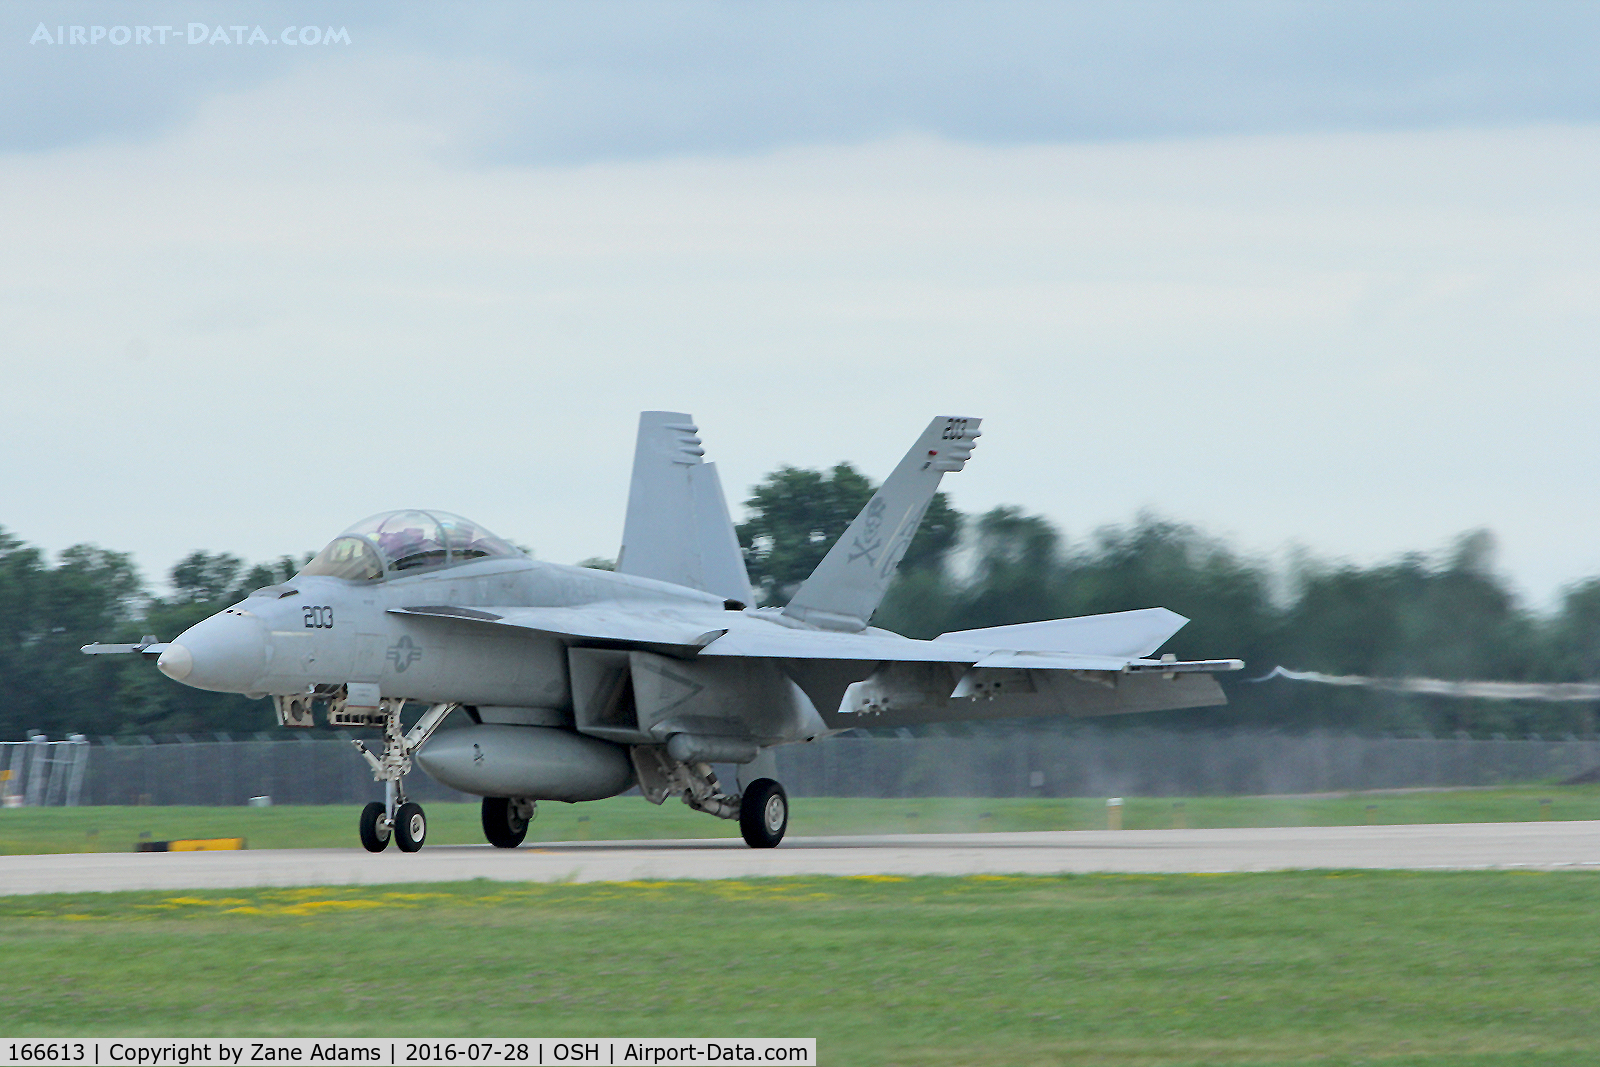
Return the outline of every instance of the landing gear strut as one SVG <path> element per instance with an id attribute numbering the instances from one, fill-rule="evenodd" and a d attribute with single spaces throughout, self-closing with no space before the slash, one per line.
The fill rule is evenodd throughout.
<path id="1" fill-rule="evenodd" d="M 448 715 L 460 705 L 456 703 L 433 704 L 408 731 L 402 731 L 400 712 L 405 700 L 385 698 L 380 704 L 385 743 L 381 755 L 374 755 L 362 740 L 354 740 L 353 744 L 372 768 L 375 780 L 384 783 L 385 801 L 369 803 L 363 810 L 360 822 L 360 837 L 363 847 L 372 852 L 384 851 L 392 835 L 403 852 L 417 852 L 426 838 L 426 817 L 421 805 L 407 799 L 403 790 L 403 778 L 412 768 L 411 756 L 422 747 Z"/>

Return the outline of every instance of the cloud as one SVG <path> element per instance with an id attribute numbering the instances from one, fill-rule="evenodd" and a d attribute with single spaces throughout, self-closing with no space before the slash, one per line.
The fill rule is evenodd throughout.
<path id="1" fill-rule="evenodd" d="M 407 504 L 457 510 L 560 561 L 615 551 L 636 412 L 651 407 L 694 411 L 733 500 L 777 463 L 820 465 L 848 459 L 881 476 L 931 414 L 976 414 L 988 420 L 975 461 L 948 486 L 964 510 L 1012 501 L 1050 514 L 1076 536 L 1147 506 L 1270 550 L 1290 540 L 1365 558 L 1436 544 L 1478 524 L 1500 532 L 1506 565 L 1536 594 L 1600 569 L 1588 459 L 1597 449 L 1592 354 L 1600 337 L 1600 220 L 1594 207 L 1600 126 L 1195 138 L 1136 144 L 991 146 L 916 135 L 754 154 L 484 167 L 460 151 L 453 102 L 473 96 L 485 62 L 350 57 L 209 100 L 159 137 L 0 156 L 0 185 L 15 208 L 0 217 L 0 349 L 8 353 L 0 441 L 7 457 L 5 525 L 52 549 L 85 539 L 132 551 L 157 573 L 195 546 L 262 558 L 316 547 L 361 515 Z"/>
<path id="2" fill-rule="evenodd" d="M 0 116 L 0 150 L 35 151 L 101 140 L 154 138 L 184 123 L 214 97 L 235 95 L 305 68 L 357 59 L 428 71 L 442 65 L 477 69 L 472 94 L 438 103 L 416 93 L 419 106 L 444 108 L 460 150 L 492 163 L 572 163 L 712 154 L 759 154 L 790 146 L 866 143 L 909 134 L 998 146 L 1251 134 L 1519 125 L 1600 120 L 1593 51 L 1600 34 L 1600 9 L 1580 3 L 1360 2 L 992 2 L 652 2 L 547 0 L 537 5 L 516 3 L 152 4 L 136 8 L 140 23 L 264 26 L 268 38 L 304 21 L 346 27 L 350 48 L 288 48 L 277 46 L 59 47 L 27 44 L 38 24 L 117 24 L 135 19 L 126 5 L 13 3 L 0 27 L 0 92 L 10 104 Z"/>
<path id="3" fill-rule="evenodd" d="M 34 152 L 107 140 L 136 142 L 159 136 L 187 122 L 210 100 L 250 89 L 325 60 L 340 47 L 307 48 L 267 45 L 189 43 L 191 26 L 255 28 L 269 10 L 271 36 L 276 37 L 286 27 L 353 17 L 354 33 L 369 40 L 387 20 L 382 6 L 288 2 L 266 8 L 246 2 L 128 4 L 70 1 L 58 3 L 21 2 L 7 5 L 0 15 L 0 94 L 9 104 L 0 114 L 0 151 Z M 118 45 L 108 32 L 91 44 L 70 44 L 72 28 L 107 30 L 118 26 L 150 28 L 148 45 L 133 39 Z M 38 39 L 39 28 L 66 41 L 53 45 Z"/>

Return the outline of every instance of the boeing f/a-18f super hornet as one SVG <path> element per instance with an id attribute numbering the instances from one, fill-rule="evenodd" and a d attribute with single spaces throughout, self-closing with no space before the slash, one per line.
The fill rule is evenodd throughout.
<path id="1" fill-rule="evenodd" d="M 419 850 L 426 836 L 426 815 L 402 787 L 413 763 L 449 786 L 481 797 L 484 834 L 497 847 L 520 845 L 538 800 L 574 802 L 614 797 L 635 786 L 653 804 L 677 795 L 693 809 L 738 822 L 751 847 L 775 847 L 788 827 L 788 805 L 772 749 L 857 727 L 1054 714 L 1099 715 L 1224 704 L 1212 672 L 1237 670 L 1240 660 L 1148 659 L 1188 620 L 1163 608 L 953 632 L 929 641 L 909 639 L 868 625 L 944 474 L 962 469 L 979 434 L 977 418 L 936 418 L 784 608 L 756 608 L 718 478 L 688 414 L 649 411 L 641 416 L 621 553 L 614 573 L 536 561 L 472 522 L 438 511 L 406 510 L 373 516 L 344 531 L 289 582 L 260 589 L 167 642 L 86 646 L 87 653 L 140 652 L 176 681 L 202 689 L 272 697 L 280 726 L 310 727 L 319 704 L 329 726 L 381 729 L 383 743 L 354 742 L 386 793 L 360 816 L 360 839 L 368 850 Z M 738 764 L 736 789 L 718 780 L 712 764 Z M 459 709 L 472 724 L 434 735 L 445 718 Z M 412 702 L 429 706 L 407 729 L 402 708 Z"/>

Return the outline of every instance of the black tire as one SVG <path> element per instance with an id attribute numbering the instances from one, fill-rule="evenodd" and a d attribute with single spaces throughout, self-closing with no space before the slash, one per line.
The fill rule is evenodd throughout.
<path id="1" fill-rule="evenodd" d="M 414 802 L 406 802 L 399 807 L 396 813 L 394 835 L 399 848 L 404 852 L 415 853 L 423 846 L 426 835 L 426 818 L 421 806 Z"/>
<path id="2" fill-rule="evenodd" d="M 529 825 L 528 821 L 519 817 L 510 799 L 502 797 L 486 797 L 482 799 L 481 814 L 483 830 L 489 843 L 498 848 L 508 849 L 518 847 L 525 839 Z"/>
<path id="3" fill-rule="evenodd" d="M 386 806 L 378 801 L 366 804 L 361 814 L 359 824 L 359 834 L 361 843 L 368 852 L 378 853 L 384 851 L 390 843 L 392 834 L 386 823 Z"/>
<path id="4" fill-rule="evenodd" d="M 743 793 L 740 810 L 740 825 L 743 838 L 751 848 L 771 848 L 777 846 L 786 832 L 788 817 L 787 795 L 782 786 L 773 779 L 761 778 L 752 782 Z"/>

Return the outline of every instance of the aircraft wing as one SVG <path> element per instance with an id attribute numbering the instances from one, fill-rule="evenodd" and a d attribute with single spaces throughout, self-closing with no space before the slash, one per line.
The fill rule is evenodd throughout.
<path id="1" fill-rule="evenodd" d="M 1082 671 L 1087 670 L 1119 670 L 1129 673 L 1151 673 L 1172 674 L 1226 672 L 1242 669 L 1244 661 L 1232 659 L 1180 661 L 1176 660 L 1125 659 L 1120 657 L 1098 657 L 1079 654 L 1000 650 L 991 652 L 974 663 L 975 667 Z M 1120 664 L 1116 667 L 1100 666 L 1107 662 Z"/>
<path id="2" fill-rule="evenodd" d="M 574 645 L 653 652 L 705 664 L 751 659 L 781 661 L 783 672 L 805 693 L 830 729 L 860 725 L 888 726 L 1047 714 L 1101 715 L 1225 704 L 1225 696 L 1210 674 L 1242 668 L 1239 660 L 1149 660 L 1125 650 L 1132 644 L 1148 645 L 1150 629 L 1171 628 L 1172 619 L 1089 618 L 1069 628 L 1091 648 L 1123 645 L 1124 652 L 1080 651 L 998 647 L 1002 634 L 970 631 L 925 642 L 884 633 L 858 633 L 792 628 L 730 612 L 727 628 L 707 626 L 708 619 L 686 619 L 611 606 L 486 608 L 434 605 L 391 609 L 391 613 L 410 619 L 496 630 L 524 630 L 559 637 Z M 1048 622 L 1031 629 L 996 628 L 1015 645 L 1042 644 L 1054 632 Z M 1105 642 L 1087 640 L 1100 629 Z"/>
<path id="3" fill-rule="evenodd" d="M 878 633 L 854 634 L 813 630 L 739 627 L 711 641 L 696 656 L 699 663 L 730 657 L 774 659 L 807 694 L 831 729 L 859 726 L 892 727 L 939 721 L 964 721 L 1034 715 L 1104 715 L 1208 706 L 1227 702 L 1212 673 L 1241 669 L 1241 660 L 1146 659 L 1126 649 L 1149 645 L 1151 628 L 1173 630 L 1172 619 L 1149 615 L 1141 619 L 1106 619 L 1099 625 L 1087 620 L 1053 629 L 1048 622 L 1033 630 L 1010 630 L 1017 644 L 1037 643 L 1058 630 L 1087 638 L 1102 629 L 1105 642 L 1085 640 L 1085 646 L 1123 644 L 1124 651 L 1078 651 L 996 647 L 1001 638 L 978 630 L 925 642 Z"/>
<path id="4" fill-rule="evenodd" d="M 480 608 L 442 605 L 390 608 L 389 613 L 406 617 L 529 630 L 561 637 L 620 646 L 667 647 L 710 658 L 746 658 L 885 663 L 944 663 L 980 667 L 1072 671 L 1191 673 L 1238 670 L 1241 660 L 1150 660 L 1131 653 L 1083 652 L 1029 648 L 1025 640 L 1015 642 L 1024 647 L 1000 648 L 998 632 L 1023 630 L 1021 626 L 943 635 L 931 642 L 884 634 L 855 634 L 762 624 L 732 628 L 708 628 L 703 621 L 677 619 L 609 606 Z M 1087 622 L 1098 617 L 1062 622 Z"/>
<path id="5" fill-rule="evenodd" d="M 936 640 L 1018 651 L 1049 652 L 1070 649 L 1074 652 L 1139 657 L 1150 655 L 1187 623 L 1188 619 L 1165 608 L 1157 607 L 1112 613 L 993 627 L 942 634 Z"/>
<path id="6" fill-rule="evenodd" d="M 887 662 L 930 662 L 972 665 L 997 654 L 997 649 L 944 641 L 922 641 L 880 634 L 854 634 L 772 627 L 770 631 L 734 630 L 710 642 L 701 652 L 701 656 Z M 1037 666 L 1085 670 L 1121 670 L 1129 658 L 1058 653 L 1053 663 L 1038 662 Z"/>
<path id="7" fill-rule="evenodd" d="M 945 640 L 923 641 L 885 635 L 869 635 L 801 630 L 777 630 L 771 633 L 734 630 L 712 640 L 700 652 L 701 657 L 738 657 L 851 661 L 951 663 L 971 666 L 1074 671 L 1112 671 L 1178 673 L 1229 671 L 1243 668 L 1242 660 L 1149 660 L 1134 656 L 987 647 Z"/>

